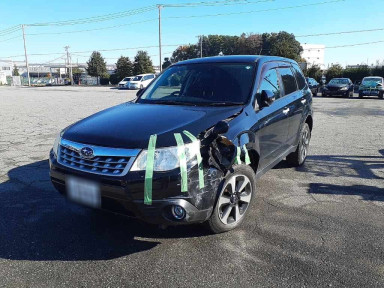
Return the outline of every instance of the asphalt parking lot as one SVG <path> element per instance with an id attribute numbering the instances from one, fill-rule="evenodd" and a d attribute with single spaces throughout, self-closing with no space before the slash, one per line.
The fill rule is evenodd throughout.
<path id="1" fill-rule="evenodd" d="M 261 178 L 258 183 L 258 193 L 248 217 L 240 229 L 219 235 L 210 235 L 198 226 L 171 228 L 164 230 L 123 217 L 80 207 L 65 200 L 55 191 L 49 180 L 48 154 L 58 131 L 77 120 L 98 111 L 133 98 L 135 92 L 105 88 L 83 88 L 61 87 L 27 88 L 0 87 L 0 286 L 13 287 L 112 287 L 119 286 L 142 287 L 146 286 L 169 287 L 220 287 L 225 286 L 252 287 L 384 287 L 384 101 L 376 98 L 314 98 L 315 118 L 309 158 L 304 166 L 297 169 L 288 167 L 284 161 Z"/>

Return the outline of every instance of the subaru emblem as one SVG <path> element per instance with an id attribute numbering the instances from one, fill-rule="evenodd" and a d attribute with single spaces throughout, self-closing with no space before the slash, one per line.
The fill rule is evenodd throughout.
<path id="1" fill-rule="evenodd" d="M 85 158 L 92 158 L 94 156 L 94 152 L 92 148 L 88 147 L 83 147 L 80 151 L 81 156 Z"/>

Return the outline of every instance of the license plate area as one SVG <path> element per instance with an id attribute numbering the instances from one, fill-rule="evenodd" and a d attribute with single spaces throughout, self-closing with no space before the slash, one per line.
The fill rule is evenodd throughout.
<path id="1" fill-rule="evenodd" d="M 101 208 L 101 198 L 100 187 L 99 183 L 85 179 L 80 178 L 71 176 L 67 176 L 66 181 L 66 185 L 67 195 L 70 200 L 74 202 L 95 208 Z"/>

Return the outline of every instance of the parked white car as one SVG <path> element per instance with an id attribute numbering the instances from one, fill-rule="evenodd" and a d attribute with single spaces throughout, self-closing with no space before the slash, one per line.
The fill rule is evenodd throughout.
<path id="1" fill-rule="evenodd" d="M 118 83 L 118 88 L 127 88 L 130 86 L 128 86 L 130 81 L 133 79 L 134 79 L 135 76 L 130 76 L 132 77 L 126 77 Z"/>
<path id="2" fill-rule="evenodd" d="M 135 76 L 135 78 L 129 82 L 129 89 L 139 89 L 146 88 L 151 81 L 155 78 L 155 74 L 142 74 Z"/>

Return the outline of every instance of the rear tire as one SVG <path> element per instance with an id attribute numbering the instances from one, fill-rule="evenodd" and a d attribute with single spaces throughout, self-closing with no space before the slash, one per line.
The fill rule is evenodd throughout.
<path id="1" fill-rule="evenodd" d="M 361 92 L 359 92 L 359 98 L 363 98 L 363 93 Z"/>
<path id="2" fill-rule="evenodd" d="M 303 165 L 307 157 L 308 153 L 309 145 L 311 137 L 311 131 L 308 124 L 304 123 L 300 133 L 299 142 L 295 151 L 289 154 L 286 159 L 289 164 L 290 165 L 294 167 L 298 167 Z"/>
<path id="3" fill-rule="evenodd" d="M 219 187 L 218 196 L 211 216 L 205 223 L 210 231 L 217 234 L 229 231 L 234 229 L 241 225 L 248 211 L 256 189 L 256 182 L 255 173 L 251 167 L 246 165 L 235 165 L 227 174 Z"/>
<path id="4" fill-rule="evenodd" d="M 379 99 L 383 99 L 384 98 L 383 95 L 384 97 L 384 92 L 379 92 L 379 97 L 378 95 Z"/>

